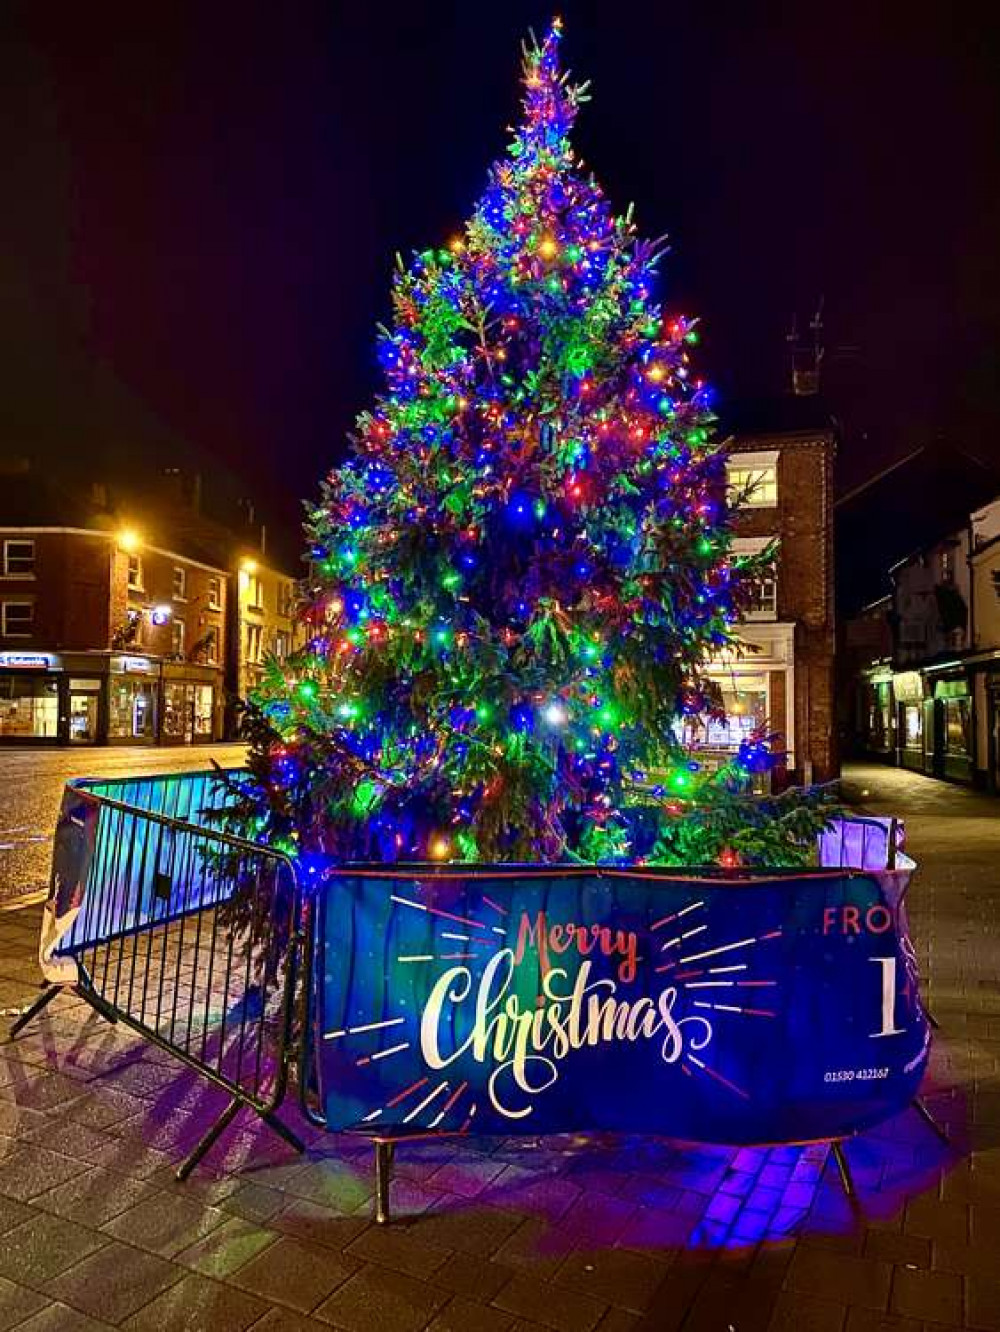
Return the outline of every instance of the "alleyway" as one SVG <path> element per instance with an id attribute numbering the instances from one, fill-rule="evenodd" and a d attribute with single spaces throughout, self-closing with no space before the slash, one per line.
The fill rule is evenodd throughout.
<path id="1" fill-rule="evenodd" d="M 899 769 L 857 764 L 845 771 L 845 795 L 861 810 L 898 813 L 905 821 L 908 851 L 920 866 L 911 886 L 909 909 L 913 938 L 920 956 L 924 995 L 931 1010 L 942 1025 L 942 1045 L 947 1047 L 949 1062 L 938 1067 L 969 1089 L 970 1132 L 976 1146 L 993 1146 L 1000 1141 L 1000 835 L 1000 799 Z"/>
<path id="2" fill-rule="evenodd" d="M 403 1220 L 388 1229 L 371 1225 L 371 1151 L 354 1137 L 322 1135 L 303 1123 L 290 1098 L 283 1112 L 312 1145 L 301 1159 L 244 1114 L 187 1185 L 176 1184 L 172 1167 L 222 1105 L 219 1095 L 155 1049 L 96 1019 L 72 998 L 61 997 L 21 1040 L 0 1046 L 0 1326 L 26 1332 L 94 1332 L 116 1326 L 135 1332 L 316 1332 L 332 1326 L 346 1332 L 873 1332 L 933 1332 L 958 1327 L 1000 1330 L 1000 802 L 897 771 L 859 766 L 848 773 L 849 794 L 869 812 L 897 812 L 906 819 L 909 850 L 921 864 L 911 891 L 911 918 L 930 1006 L 940 1023 L 926 1097 L 953 1144 L 945 1148 L 912 1110 L 846 1145 L 862 1199 L 857 1213 L 848 1206 L 824 1147 L 731 1150 L 631 1138 L 449 1139 L 400 1147 L 394 1200 Z M 34 992 L 38 910 L 0 914 L 0 1005 L 15 1012 Z"/>

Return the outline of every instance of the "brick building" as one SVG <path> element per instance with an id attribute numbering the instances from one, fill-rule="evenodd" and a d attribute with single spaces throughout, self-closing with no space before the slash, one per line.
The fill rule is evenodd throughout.
<path id="1" fill-rule="evenodd" d="M 244 696 L 257 680 L 267 653 L 284 656 L 296 646 L 293 579 L 268 561 L 246 531 L 235 532 L 163 501 L 112 508 L 99 487 L 92 495 L 60 488 L 25 471 L 0 477 L 0 744 L 183 744 L 218 740 L 233 733 L 233 695 Z"/>
<path id="2" fill-rule="evenodd" d="M 839 775 L 839 762 L 834 715 L 834 667 L 835 633 L 832 509 L 832 472 L 836 440 L 835 428 L 814 400 L 790 398 L 751 413 L 727 441 L 729 482 L 734 492 L 746 496 L 737 520 L 736 553 L 758 553 L 775 543 L 777 552 L 772 574 L 757 583 L 754 606 L 739 631 L 746 650 L 729 655 L 710 672 L 722 689 L 726 719 L 707 728 L 706 747 L 730 752 L 750 730 L 759 725 L 780 736 L 787 753 L 786 771 L 778 774 L 778 782 L 827 781 Z"/>
<path id="3" fill-rule="evenodd" d="M 224 695 L 222 652 L 227 593 L 225 572 L 174 551 L 137 544 L 130 534 L 91 529 L 24 524 L 0 529 L 0 741 L 51 741 L 55 743 L 187 743 L 221 738 Z"/>

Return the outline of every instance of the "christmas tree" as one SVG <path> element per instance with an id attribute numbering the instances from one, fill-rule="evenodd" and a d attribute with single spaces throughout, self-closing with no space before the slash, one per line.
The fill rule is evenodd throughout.
<path id="1" fill-rule="evenodd" d="M 802 839 L 803 815 L 797 805 L 791 832 L 780 801 L 737 814 L 749 770 L 769 762 L 767 741 L 751 743 L 721 771 L 706 772 L 682 745 L 684 721 L 710 714 L 718 699 L 705 668 L 733 639 L 748 581 L 729 549 L 733 497 L 726 494 L 725 456 L 712 437 L 708 389 L 690 365 L 698 334 L 693 319 L 663 312 L 654 295 L 659 245 L 639 239 L 629 213 L 618 217 L 570 147 L 569 132 L 586 91 L 559 69 L 559 21 L 524 53 L 523 118 L 462 235 L 397 267 L 392 323 L 377 340 L 385 390 L 359 419 L 349 460 L 330 474 L 307 522 L 312 574 L 304 615 L 310 639 L 302 653 L 273 669 L 249 710 L 250 776 L 241 783 L 241 813 L 253 816 L 255 835 L 300 852 L 324 851 L 342 858 L 591 861 L 640 855 L 666 861 L 741 858 L 765 843 L 771 858 Z"/>

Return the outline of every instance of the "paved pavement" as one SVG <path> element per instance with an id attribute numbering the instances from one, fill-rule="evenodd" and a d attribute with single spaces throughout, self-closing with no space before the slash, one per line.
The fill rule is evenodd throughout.
<path id="1" fill-rule="evenodd" d="M 213 759 L 224 766 L 235 766 L 242 762 L 243 747 L 214 745 L 185 748 L 144 747 L 118 747 L 94 749 L 0 749 L 0 904 L 44 888 L 48 880 L 52 834 L 64 784 L 70 778 L 82 776 L 133 776 L 147 773 L 189 770 L 210 766 Z"/>
<path id="2" fill-rule="evenodd" d="M 630 1332 L 930 1332 L 959 1327 L 1000 1330 L 1000 802 L 889 770 L 854 769 L 851 786 L 868 809 L 903 812 L 920 870 L 912 892 L 912 924 L 932 1008 L 941 1024 L 926 1094 L 954 1144 L 944 1148 L 912 1111 L 847 1145 L 862 1199 L 859 1213 L 848 1206 L 822 1148 L 754 1150 L 691 1148 L 651 1140 L 591 1138 L 443 1140 L 399 1148 L 395 1203 L 403 1221 L 386 1229 L 371 1225 L 370 1149 L 354 1139 L 317 1134 L 288 1106 L 287 1117 L 311 1144 L 304 1159 L 243 1115 L 187 1185 L 176 1184 L 171 1168 L 221 1103 L 218 1094 L 162 1054 L 90 1015 L 78 1001 L 62 996 L 20 1041 L 0 1045 L 0 1330 L 88 1332 L 115 1326 L 134 1332 L 305 1332 L 334 1326 L 345 1332 Z M 0 1006 L 17 1007 L 32 993 L 38 908 L 0 914 Z M 776 1224 L 794 1195 L 793 1222 Z"/>

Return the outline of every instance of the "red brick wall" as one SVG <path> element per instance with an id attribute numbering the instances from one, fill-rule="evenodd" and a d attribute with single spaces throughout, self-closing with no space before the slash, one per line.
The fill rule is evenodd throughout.
<path id="1" fill-rule="evenodd" d="M 109 636 L 109 595 L 111 542 L 102 536 L 67 532 L 24 532 L 24 537 L 35 542 L 35 575 L 33 579 L 6 580 L 0 575 L 0 599 L 34 601 L 34 632 L 31 639 L 8 640 L 10 647 L 68 650 L 107 649 Z M 16 535 L 7 531 L 0 539 Z"/>
<path id="2" fill-rule="evenodd" d="M 795 624 L 795 744 L 799 778 L 805 760 L 811 760 L 814 780 L 827 780 L 839 774 L 834 692 L 834 659 L 835 643 L 832 512 L 832 471 L 834 443 L 832 431 L 799 436 L 775 434 L 740 438 L 731 447 L 731 453 L 778 450 L 778 504 L 776 509 L 746 509 L 738 516 L 737 531 L 744 536 L 779 536 L 777 620 Z"/>

